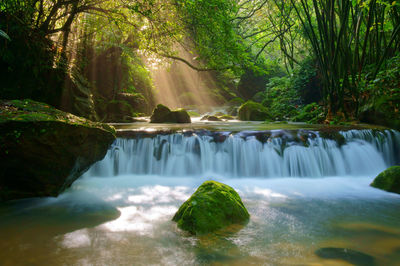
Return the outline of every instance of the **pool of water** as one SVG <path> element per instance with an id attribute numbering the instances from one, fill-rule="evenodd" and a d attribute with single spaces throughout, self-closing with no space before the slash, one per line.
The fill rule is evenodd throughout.
<path id="1" fill-rule="evenodd" d="M 294 265 L 352 265 L 344 260 L 320 258 L 315 252 L 320 248 L 329 247 L 352 249 L 373 256 L 376 265 L 400 265 L 400 195 L 384 192 L 369 186 L 374 176 L 349 176 L 314 178 L 227 178 L 210 174 L 199 177 L 194 176 L 177 178 L 151 175 L 122 175 L 110 177 L 86 176 L 76 181 L 73 186 L 57 198 L 31 199 L 0 204 L 0 265 L 7 265 Z M 235 226 L 213 234 L 195 237 L 179 230 L 171 219 L 179 207 L 203 181 L 211 179 L 226 183 L 238 191 L 251 216 L 249 223 L 241 229 Z"/>

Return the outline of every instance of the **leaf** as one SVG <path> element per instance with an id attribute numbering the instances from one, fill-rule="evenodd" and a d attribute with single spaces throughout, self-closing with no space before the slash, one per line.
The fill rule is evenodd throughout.
<path id="1" fill-rule="evenodd" d="M 10 41 L 11 41 L 10 37 L 4 32 L 5 31 L 0 30 L 0 36 Z"/>

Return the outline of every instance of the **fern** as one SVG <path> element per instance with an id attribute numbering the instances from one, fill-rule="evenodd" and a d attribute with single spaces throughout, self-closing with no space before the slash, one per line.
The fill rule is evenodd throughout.
<path id="1" fill-rule="evenodd" d="M 0 30 L 0 36 L 10 41 L 11 41 L 10 37 L 4 32 L 5 31 Z"/>

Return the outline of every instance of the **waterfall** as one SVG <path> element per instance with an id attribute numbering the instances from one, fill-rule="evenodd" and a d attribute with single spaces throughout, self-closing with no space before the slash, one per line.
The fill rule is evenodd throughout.
<path id="1" fill-rule="evenodd" d="M 215 174 L 230 177 L 263 177 L 267 178 L 282 177 L 307 177 L 375 175 L 389 166 L 399 162 L 400 138 L 399 132 L 392 130 L 379 131 L 373 130 L 350 130 L 336 133 L 345 141 L 339 141 L 332 138 L 323 138 L 319 132 L 299 130 L 294 133 L 278 130 L 261 132 L 241 132 L 234 134 L 227 132 L 192 132 L 148 135 L 144 136 L 138 135 L 132 138 L 118 138 L 112 146 L 103 160 L 93 165 L 85 175 L 90 176 L 101 176 L 132 175 L 193 176 Z"/>

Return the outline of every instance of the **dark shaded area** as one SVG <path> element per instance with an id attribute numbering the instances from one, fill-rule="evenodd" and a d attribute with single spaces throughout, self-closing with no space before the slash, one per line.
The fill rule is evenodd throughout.
<path id="1" fill-rule="evenodd" d="M 47 103 L 55 107 L 59 107 L 65 74 L 62 64 L 54 65 L 54 58 L 57 52 L 53 42 L 46 37 L 41 31 L 33 31 L 30 27 L 23 23 L 24 15 L 22 12 L 18 16 L 14 16 L 0 12 L 0 28 L 6 28 L 11 40 L 10 42 L 4 38 L 0 38 L 0 97 L 4 99 L 23 99 L 28 98 Z"/>
<path id="2" fill-rule="evenodd" d="M 398 118 L 398 114 L 395 113 L 391 110 L 383 110 L 385 109 L 389 109 L 389 106 L 382 106 L 382 107 L 381 111 L 373 107 L 361 112 L 359 116 L 360 122 L 373 124 L 382 125 L 399 130 L 400 130 L 400 119 Z"/>
<path id="3" fill-rule="evenodd" d="M 326 248 L 321 248 L 315 251 L 315 254 L 320 257 L 326 259 L 339 259 L 358 266 L 371 266 L 376 265 L 375 260 L 375 258 L 367 254 L 357 251 L 351 249 L 343 248 L 338 248 L 328 247 Z"/>
<path id="4" fill-rule="evenodd" d="M 295 74 L 293 81 L 293 88 L 298 92 L 300 97 L 303 104 L 309 104 L 315 102 L 320 102 L 322 99 L 322 86 L 320 78 L 318 74 L 317 66 L 314 59 L 309 58 L 302 61 L 300 65 Z"/>
<path id="5" fill-rule="evenodd" d="M 246 69 L 244 73 L 240 78 L 240 80 L 238 86 L 238 92 L 241 97 L 247 100 L 251 99 L 253 96 L 259 92 L 263 92 L 270 77 L 267 75 L 263 73 L 258 73 L 256 72 L 252 69 Z"/>

